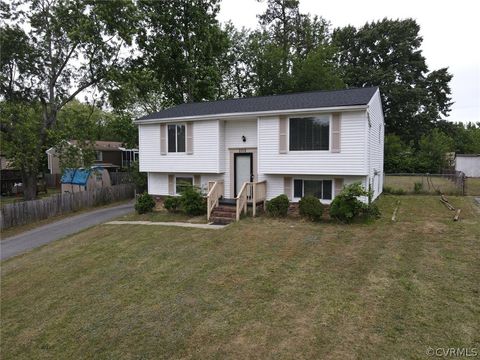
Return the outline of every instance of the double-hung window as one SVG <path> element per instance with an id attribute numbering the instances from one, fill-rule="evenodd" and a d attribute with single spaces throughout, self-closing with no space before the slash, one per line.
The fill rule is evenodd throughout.
<path id="1" fill-rule="evenodd" d="M 329 150 L 330 134 L 330 115 L 320 115 L 322 116 L 290 118 L 289 125 L 289 135 L 290 151 L 302 151 Z"/>
<path id="2" fill-rule="evenodd" d="M 294 198 L 301 198 L 305 196 L 313 196 L 323 200 L 332 200 L 332 180 L 312 180 L 294 179 Z"/>
<path id="3" fill-rule="evenodd" d="M 168 124 L 168 152 L 185 152 L 185 143 L 186 135 L 185 124 Z"/>

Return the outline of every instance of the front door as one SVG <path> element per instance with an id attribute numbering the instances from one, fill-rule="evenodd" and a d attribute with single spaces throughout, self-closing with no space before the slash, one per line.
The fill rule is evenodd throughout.
<path id="1" fill-rule="evenodd" d="M 234 181 L 235 197 L 237 196 L 242 187 L 244 182 L 249 182 L 253 181 L 253 162 L 252 164 L 253 154 L 251 153 L 234 153 Z"/>

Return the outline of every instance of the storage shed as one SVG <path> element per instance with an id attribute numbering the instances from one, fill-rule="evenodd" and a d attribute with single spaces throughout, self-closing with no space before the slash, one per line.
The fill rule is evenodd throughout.
<path id="1" fill-rule="evenodd" d="M 480 154 L 457 154 L 455 160 L 455 171 L 461 171 L 468 177 L 480 177 Z"/>
<path id="2" fill-rule="evenodd" d="M 109 174 L 107 170 L 101 167 L 93 167 L 89 169 L 78 168 L 80 169 L 66 169 L 63 174 L 61 180 L 61 187 L 62 193 L 68 192 L 70 193 L 93 190 L 99 188 L 112 186 Z"/>

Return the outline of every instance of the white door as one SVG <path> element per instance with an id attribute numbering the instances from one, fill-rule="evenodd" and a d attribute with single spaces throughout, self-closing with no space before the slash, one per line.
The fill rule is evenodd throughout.
<path id="1" fill-rule="evenodd" d="M 249 182 L 253 180 L 252 175 L 252 153 L 234 153 L 235 161 L 235 196 L 237 196 L 242 187 L 244 182 Z"/>

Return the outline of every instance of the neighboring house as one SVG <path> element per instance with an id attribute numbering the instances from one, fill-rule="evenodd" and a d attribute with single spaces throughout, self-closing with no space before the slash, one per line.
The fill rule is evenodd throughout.
<path id="1" fill-rule="evenodd" d="M 111 186 L 111 183 L 109 173 L 106 169 L 98 166 L 87 169 L 66 169 L 63 174 L 61 180 L 61 189 L 62 193 L 66 192 L 71 193 L 86 191 L 90 191 L 99 188 Z"/>
<path id="2" fill-rule="evenodd" d="M 0 170 L 12 170 L 13 168 L 13 167 L 10 160 L 8 160 L 5 156 L 0 154 Z"/>
<path id="3" fill-rule="evenodd" d="M 218 194 L 227 200 L 237 197 L 244 183 L 261 183 L 266 189 L 266 200 L 285 193 L 293 203 L 306 195 L 315 195 L 325 204 L 329 204 L 345 185 L 358 182 L 373 190 L 374 199 L 382 192 L 383 183 L 384 120 L 379 89 L 375 87 L 364 88 L 330 91 L 323 91 L 183 104 L 137 119 L 139 133 L 140 171 L 148 173 L 148 192 L 153 195 L 178 195 L 184 183 L 194 184 L 211 190 L 215 183 L 224 182 Z"/>
<path id="4" fill-rule="evenodd" d="M 457 154 L 455 158 L 455 171 L 461 171 L 468 177 L 480 177 L 480 154 Z"/>
<path id="5" fill-rule="evenodd" d="M 138 149 L 127 149 L 123 147 L 121 142 L 107 141 L 95 141 L 94 145 L 94 149 L 96 152 L 96 157 L 94 165 L 102 165 L 102 167 L 111 171 L 115 171 L 120 168 L 126 168 L 130 167 L 132 162 L 138 160 Z M 48 168 L 51 174 L 60 174 L 61 172 L 59 160 L 54 146 L 46 151 L 48 159 Z M 75 140 L 70 140 L 68 143 L 75 146 L 78 142 Z"/>

